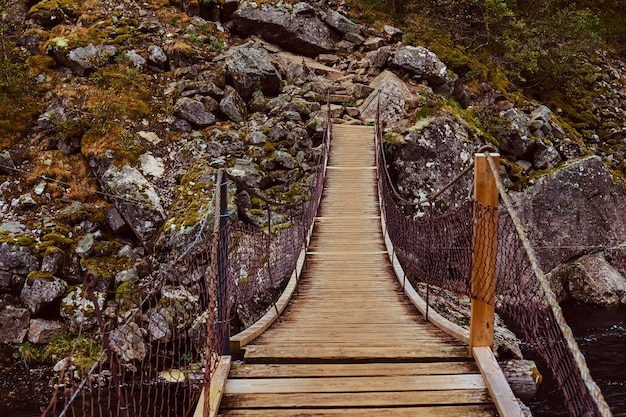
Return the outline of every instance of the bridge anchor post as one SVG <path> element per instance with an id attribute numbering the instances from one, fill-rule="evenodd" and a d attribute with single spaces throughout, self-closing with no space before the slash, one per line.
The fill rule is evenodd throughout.
<path id="1" fill-rule="evenodd" d="M 497 214 L 498 202 L 498 193 L 494 176 L 488 162 L 486 153 L 476 153 L 475 160 L 474 199 L 479 203 L 474 206 L 474 227 L 472 247 L 471 305 L 471 314 L 469 350 L 471 356 L 474 347 L 487 347 L 492 348 L 494 337 L 495 304 L 497 239 L 498 218 Z M 495 163 L 495 167 L 499 167 L 500 161 L 499 154 L 493 153 L 489 155 Z"/>

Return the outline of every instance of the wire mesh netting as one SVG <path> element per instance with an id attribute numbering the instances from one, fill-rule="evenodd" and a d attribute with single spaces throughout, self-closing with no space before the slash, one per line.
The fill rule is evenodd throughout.
<path id="1" fill-rule="evenodd" d="M 301 251 L 305 248 L 321 197 L 328 158 L 331 125 L 329 117 L 310 197 L 302 209 L 302 214 L 287 227 L 275 230 L 269 225 L 266 231 L 241 223 L 216 220 L 213 233 L 196 240 L 192 248 L 148 283 L 120 285 L 114 294 L 117 309 L 105 310 L 105 301 L 114 295 L 99 290 L 98 279 L 94 273 L 88 272 L 75 297 L 78 339 L 90 332 L 88 347 L 75 342 L 71 355 L 60 362 L 51 402 L 41 416 L 109 416 L 114 417 L 166 416 L 179 417 L 193 414 L 202 389 L 210 388 L 210 381 L 220 357 L 228 348 L 228 336 L 236 309 L 252 311 L 251 321 L 261 317 L 277 299 L 283 286 L 296 267 Z M 216 201 L 219 205 L 221 187 L 216 187 Z M 208 416 L 208 406 L 204 410 Z"/>
<path id="2" fill-rule="evenodd" d="M 407 274 L 419 281 L 446 289 L 488 303 L 522 329 L 523 337 L 546 362 L 558 383 L 565 400 L 565 404 L 572 416 L 611 416 L 610 411 L 600 391 L 591 378 L 584 359 L 563 317 L 559 306 L 534 258 L 534 252 L 524 241 L 525 237 L 514 224 L 511 204 L 498 215 L 498 210 L 471 200 L 445 215 L 418 220 L 407 218 L 395 204 L 390 178 L 385 166 L 380 126 L 377 126 L 377 164 L 379 175 L 378 184 L 382 211 L 395 252 Z M 481 280 L 484 274 L 495 268 L 496 282 Z"/>

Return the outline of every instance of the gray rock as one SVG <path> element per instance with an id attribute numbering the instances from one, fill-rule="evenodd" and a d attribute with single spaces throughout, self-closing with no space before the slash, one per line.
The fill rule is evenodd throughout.
<path id="1" fill-rule="evenodd" d="M 530 118 L 531 121 L 536 120 L 540 120 L 546 122 L 550 122 L 551 118 L 552 112 L 547 106 L 543 105 L 541 105 L 531 113 Z"/>
<path id="2" fill-rule="evenodd" d="M 204 105 L 206 110 L 210 112 L 212 112 L 216 111 L 220 109 L 220 104 L 217 100 L 210 96 L 206 96 L 202 97 L 201 101 Z"/>
<path id="3" fill-rule="evenodd" d="M 117 286 L 122 283 L 127 282 L 137 282 L 139 281 L 139 277 L 136 271 L 132 268 L 130 269 L 118 272 L 115 277 L 115 282 L 116 286 Z"/>
<path id="4" fill-rule="evenodd" d="M 134 50 L 130 50 L 125 52 L 124 55 L 135 68 L 142 69 L 144 68 L 147 62 L 145 58 L 144 58 L 140 55 Z"/>
<path id="5" fill-rule="evenodd" d="M 250 134 L 248 139 L 250 144 L 254 145 L 265 144 L 267 141 L 267 136 L 261 132 L 257 131 L 255 131 Z"/>
<path id="6" fill-rule="evenodd" d="M 509 122 L 508 128 L 503 132 L 499 138 L 499 149 L 504 155 L 513 159 L 532 159 L 532 155 L 538 146 L 536 140 L 531 137 L 531 133 L 529 129 L 529 120 L 528 116 L 517 108 L 512 108 L 505 111 L 501 112 L 500 116 Z"/>
<path id="7" fill-rule="evenodd" d="M 11 207 L 17 209 L 21 210 L 25 210 L 33 207 L 37 205 L 36 201 L 35 201 L 30 193 L 26 193 L 17 198 L 12 199 L 11 203 Z"/>
<path id="8" fill-rule="evenodd" d="M 435 113 L 425 120 L 421 120 L 409 128 L 409 133 L 402 137 L 389 137 L 390 142 L 396 143 L 396 149 L 389 161 L 391 168 L 391 172 L 395 173 L 397 188 L 403 197 L 412 201 L 418 201 L 432 195 L 450 182 L 462 170 L 472 163 L 474 152 L 482 142 L 465 122 L 450 112 L 443 110 Z M 464 176 L 430 207 L 433 213 L 443 213 L 458 206 L 462 202 L 466 201 L 468 192 L 471 188 L 472 180 L 470 176 Z M 414 215 L 422 216 L 427 207 L 420 207 Z"/>
<path id="9" fill-rule="evenodd" d="M 205 127 L 215 123 L 216 117 L 206 109 L 203 103 L 197 100 L 187 97 L 183 97 L 178 99 L 175 106 L 175 114 L 184 119 L 200 127 Z"/>
<path id="10" fill-rule="evenodd" d="M 57 272 L 61 269 L 64 259 L 64 255 L 63 251 L 57 248 L 48 248 L 45 253 L 43 257 L 41 268 L 41 272 L 48 272 L 53 275 L 57 274 Z"/>
<path id="11" fill-rule="evenodd" d="M 12 283 L 12 278 L 13 274 L 9 272 L 4 271 L 0 271 L 0 290 L 2 290 L 9 289 Z"/>
<path id="12" fill-rule="evenodd" d="M 265 181 L 266 174 L 261 170 L 257 164 L 248 160 L 240 159 L 236 161 L 234 168 L 227 168 L 228 174 L 243 181 L 248 186 L 254 188 L 260 188 L 261 184 Z"/>
<path id="13" fill-rule="evenodd" d="M 568 164 L 538 179 L 536 183 L 522 192 L 510 194 L 516 202 L 519 214 L 528 231 L 533 246 L 540 248 L 537 252 L 538 258 L 544 270 L 551 270 L 559 264 L 588 253 L 591 247 L 611 247 L 626 241 L 626 220 L 623 215 L 623 209 L 626 205 L 626 190 L 621 186 L 615 184 L 609 171 L 599 156 L 591 156 Z"/>
<path id="14" fill-rule="evenodd" d="M 308 3 L 304 2 L 300 2 L 295 4 L 294 4 L 292 9 L 294 14 L 306 15 L 311 16 L 315 16 L 316 14 L 315 8 Z"/>
<path id="15" fill-rule="evenodd" d="M 88 233 L 82 237 L 78 242 L 74 252 L 80 256 L 88 256 L 92 253 L 95 241 L 95 237 L 92 233 Z"/>
<path id="16" fill-rule="evenodd" d="M 30 315 L 27 309 L 19 308 L 9 305 L 3 308 L 0 312 L 0 344 L 5 344 L 9 343 L 14 344 L 18 344 L 22 343 L 28 331 L 29 325 Z"/>
<path id="17" fill-rule="evenodd" d="M 14 172 L 15 166 L 10 154 L 9 151 L 1 151 L 0 154 L 0 173 L 7 174 L 11 174 Z"/>
<path id="18" fill-rule="evenodd" d="M 117 54 L 117 48 L 112 45 L 94 45 L 90 43 L 85 47 L 81 47 L 71 50 L 67 56 L 70 67 L 77 75 L 84 76 L 105 65 Z"/>
<path id="19" fill-rule="evenodd" d="M 109 192 L 121 198 L 114 199 L 115 207 L 138 238 L 145 244 L 150 244 L 165 217 L 165 212 L 162 206 L 161 201 L 153 185 L 135 168 L 125 165 L 120 171 L 115 165 L 111 165 L 102 176 L 101 180 L 106 186 Z"/>
<path id="20" fill-rule="evenodd" d="M 365 38 L 358 34 L 354 33 L 348 33 L 344 35 L 344 40 L 348 42 L 353 45 L 360 45 L 364 43 L 365 42 Z M 353 50 L 353 47 L 350 47 L 349 50 Z"/>
<path id="21" fill-rule="evenodd" d="M 19 274 L 25 275 L 32 271 L 38 270 L 39 268 L 37 258 L 30 253 L 28 247 L 15 244 L 10 244 L 6 242 L 0 244 L 0 270 L 8 271 Z"/>
<path id="22" fill-rule="evenodd" d="M 284 151 L 278 150 L 274 152 L 274 158 L 279 166 L 285 169 L 293 169 L 299 166 L 297 161 L 292 155 Z"/>
<path id="23" fill-rule="evenodd" d="M 261 90 L 265 96 L 273 96 L 277 95 L 280 89 L 281 81 L 281 77 L 276 68 L 273 64 L 268 54 L 264 49 L 245 47 L 237 47 L 230 50 L 225 60 L 228 74 L 233 79 L 233 85 L 239 94 L 246 100 L 250 99 L 256 90 Z"/>
<path id="24" fill-rule="evenodd" d="M 224 96 L 219 104 L 220 109 L 226 116 L 230 120 L 237 123 L 240 123 L 246 120 L 246 115 L 247 111 L 245 103 L 241 97 L 235 89 L 231 87 L 226 87 Z"/>
<path id="25" fill-rule="evenodd" d="M 148 310 L 144 315 L 144 319 L 147 323 L 147 328 L 150 340 L 153 342 L 158 341 L 169 341 L 177 339 L 181 336 L 185 335 L 188 329 L 200 312 L 199 298 L 191 293 L 187 290 L 181 287 L 167 286 L 162 291 L 162 295 L 159 306 Z"/>
<path id="26" fill-rule="evenodd" d="M 29 342 L 36 344 L 42 344 L 51 342 L 55 337 L 65 332 L 67 327 L 63 323 L 59 321 L 35 318 L 30 321 L 27 338 Z"/>
<path id="27" fill-rule="evenodd" d="M 533 164 L 535 168 L 541 170 L 549 168 L 553 168 L 561 161 L 561 157 L 559 153 L 554 146 L 547 146 L 542 143 L 534 153 L 533 158 L 534 159 Z"/>
<path id="28" fill-rule="evenodd" d="M 385 42 L 383 38 L 377 37 L 369 37 L 364 41 L 363 45 L 363 49 L 366 51 L 374 51 L 384 46 Z"/>
<path id="29" fill-rule="evenodd" d="M 362 32 L 361 26 L 357 24 L 348 19 L 347 17 L 335 10 L 329 10 L 326 14 L 324 21 L 332 28 L 344 34 L 355 34 L 360 35 Z"/>
<path id="30" fill-rule="evenodd" d="M 392 42 L 394 42 L 401 39 L 403 35 L 403 33 L 401 30 L 394 27 L 390 25 L 384 25 L 383 29 L 385 34 L 387 34 L 390 38 Z"/>
<path id="31" fill-rule="evenodd" d="M 95 308 L 94 304 L 83 290 L 83 285 L 79 285 L 75 287 L 62 299 L 60 311 L 61 316 L 69 322 L 70 328 L 76 330 L 82 326 L 91 327 L 96 323 Z M 103 311 L 106 300 L 106 294 L 95 290 L 94 295 L 101 311 Z"/>
<path id="32" fill-rule="evenodd" d="M 420 46 L 401 46 L 395 52 L 392 57 L 392 62 L 395 66 L 420 79 L 426 80 L 434 86 L 440 86 L 453 83 L 457 77 L 448 74 L 448 70 L 445 64 L 432 52 L 427 49 Z"/>
<path id="33" fill-rule="evenodd" d="M 9 233 L 14 235 L 18 235 L 23 234 L 28 230 L 25 225 L 18 221 L 3 221 L 0 225 L 0 233 Z"/>
<path id="34" fill-rule="evenodd" d="M 405 104 L 415 98 L 409 90 L 405 83 L 397 76 L 390 71 L 384 71 L 371 82 L 370 86 L 375 91 L 363 103 L 359 108 L 362 119 L 366 121 L 375 121 L 379 100 L 381 113 L 380 116 L 382 122 L 389 126 L 397 126 L 406 122 L 407 116 L 405 108 Z"/>
<path id="35" fill-rule="evenodd" d="M 111 209 L 107 211 L 106 215 L 105 215 L 107 223 L 113 233 L 119 234 L 124 232 L 127 228 L 126 223 L 120 214 L 115 208 L 111 208 Z"/>
<path id="36" fill-rule="evenodd" d="M 287 50 L 311 56 L 331 52 L 334 48 L 335 40 L 328 26 L 314 15 L 306 13 L 293 13 L 287 10 L 265 4 L 261 7 L 254 7 L 249 3 L 243 3 L 232 16 L 235 28 L 239 32 L 245 35 L 257 35 L 270 42 L 280 46 Z"/>
<path id="37" fill-rule="evenodd" d="M 279 123 L 272 126 L 269 131 L 268 134 L 274 141 L 280 141 L 286 138 L 288 133 L 287 129 L 285 125 L 281 123 Z"/>
<path id="38" fill-rule="evenodd" d="M 143 337 L 142 331 L 136 323 L 131 322 L 124 326 L 121 326 L 111 331 L 110 336 L 110 344 L 111 350 L 117 354 L 120 359 L 124 362 L 142 361 L 147 356 L 147 347 Z"/>
<path id="39" fill-rule="evenodd" d="M 148 59 L 150 63 L 158 67 L 163 69 L 167 69 L 168 65 L 168 58 L 161 47 L 157 45 L 152 45 L 148 48 L 149 54 Z"/>
<path id="40" fill-rule="evenodd" d="M 32 314 L 37 314 L 41 309 L 62 296 L 67 288 L 67 284 L 65 281 L 53 276 L 40 277 L 36 276 L 27 279 L 21 291 L 20 297 L 22 301 Z"/>
<path id="41" fill-rule="evenodd" d="M 584 303 L 600 305 L 617 305 L 626 294 L 626 279 L 612 266 L 607 262 L 603 255 L 598 253 L 583 256 L 576 261 L 568 265 L 564 272 L 564 279 L 568 286 L 568 290 L 572 298 L 576 300 Z"/>
<path id="42" fill-rule="evenodd" d="M 383 46 L 374 51 L 368 52 L 365 57 L 368 61 L 370 67 L 375 68 L 382 68 L 386 65 L 390 58 L 395 48 L 391 46 Z"/>

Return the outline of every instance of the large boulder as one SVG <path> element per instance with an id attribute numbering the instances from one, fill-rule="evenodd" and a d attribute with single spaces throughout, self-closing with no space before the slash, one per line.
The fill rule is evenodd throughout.
<path id="1" fill-rule="evenodd" d="M 243 100 L 236 90 L 231 87 L 227 86 L 224 92 L 224 96 L 220 102 L 220 109 L 228 119 L 236 123 L 240 123 L 246 120 L 247 110 Z"/>
<path id="2" fill-rule="evenodd" d="M 281 81 L 281 76 L 272 62 L 268 53 L 263 48 L 239 47 L 231 49 L 225 59 L 228 75 L 232 80 L 232 84 L 240 95 L 246 100 L 250 99 L 255 91 L 260 90 L 267 96 L 273 96 L 277 95 L 280 89 Z"/>
<path id="3" fill-rule="evenodd" d="M 30 274 L 23 287 L 21 293 L 21 297 L 22 301 L 32 314 L 37 314 L 43 308 L 63 295 L 67 287 L 67 283 L 49 273 L 35 273 Z"/>
<path id="4" fill-rule="evenodd" d="M 590 156 L 567 164 L 555 171 L 538 179 L 536 183 L 522 192 L 511 193 L 512 198 L 516 201 L 518 211 L 533 244 L 537 249 L 538 258 L 544 270 L 549 271 L 558 265 L 585 254 L 597 247 L 612 247 L 626 241 L 626 220 L 623 214 L 623 208 L 626 204 L 626 189 L 614 183 L 612 176 L 600 157 Z"/>
<path id="5" fill-rule="evenodd" d="M 4 309 L 0 310 L 0 344 L 10 343 L 17 344 L 22 343 L 28 331 L 29 325 L 30 315 L 27 309 L 15 307 L 10 305 L 4 307 Z"/>
<path id="6" fill-rule="evenodd" d="M 96 324 L 96 320 L 95 305 L 89 296 L 85 292 L 82 285 L 78 285 L 70 290 L 61 302 L 60 312 L 60 316 L 67 320 L 71 329 L 76 330 L 82 327 L 90 327 Z M 94 291 L 95 299 L 101 311 L 103 311 L 106 300 L 106 294 L 102 292 Z"/>
<path id="7" fill-rule="evenodd" d="M 359 109 L 362 119 L 366 121 L 375 121 L 377 111 L 380 107 L 380 120 L 387 126 L 397 126 L 406 123 L 407 113 L 405 109 L 405 105 L 416 98 L 410 91 L 404 81 L 390 71 L 383 71 L 368 85 L 375 90 L 363 103 Z"/>
<path id="8" fill-rule="evenodd" d="M 25 275 L 33 271 L 38 269 L 38 262 L 36 257 L 30 253 L 29 247 L 17 244 L 13 244 L 6 242 L 0 243 L 0 271 L 4 271 L 19 274 Z"/>
<path id="9" fill-rule="evenodd" d="M 161 204 L 161 200 L 154 187 L 136 168 L 126 165 L 121 170 L 112 164 L 104 173 L 101 179 L 109 191 L 118 197 L 114 201 L 115 207 L 137 237 L 145 244 L 150 246 L 165 217 L 165 212 Z"/>
<path id="10" fill-rule="evenodd" d="M 31 319 L 28 331 L 28 341 L 35 344 L 49 343 L 56 337 L 66 331 L 66 326 L 60 321 L 40 319 Z"/>
<path id="11" fill-rule="evenodd" d="M 481 143 L 480 138 L 464 121 L 446 110 L 442 110 L 408 128 L 409 133 L 404 136 L 389 134 L 385 138 L 389 145 L 395 149 L 389 162 L 391 174 L 395 181 L 398 190 L 406 199 L 416 202 L 430 196 L 435 192 L 440 190 L 464 169 L 472 163 L 474 152 Z M 471 176 L 465 175 L 439 198 L 430 204 L 431 210 L 437 213 L 442 213 L 465 201 L 472 182 Z M 422 211 L 418 210 L 416 214 L 421 215 Z"/>
<path id="12" fill-rule="evenodd" d="M 270 42 L 280 46 L 290 51 L 310 56 L 315 56 L 319 54 L 332 52 L 335 45 L 335 40 L 330 28 L 314 14 L 306 13 L 296 13 L 287 9 L 267 4 L 260 7 L 255 3 L 243 2 L 232 17 L 236 30 L 244 35 L 257 35 Z"/>
<path id="13" fill-rule="evenodd" d="M 181 118 L 201 127 L 205 127 L 214 124 L 216 120 L 216 118 L 205 106 L 202 102 L 188 97 L 182 97 L 176 102 L 175 109 L 175 113 Z"/>
<path id="14" fill-rule="evenodd" d="M 447 66 L 438 58 L 436 54 L 421 46 L 401 46 L 396 50 L 391 59 L 393 65 L 411 75 L 424 80 L 436 87 L 441 86 L 446 86 L 451 87 L 457 78 L 454 74 L 448 72 Z"/>
<path id="15" fill-rule="evenodd" d="M 137 324 L 133 322 L 129 322 L 127 325 L 123 325 L 111 331 L 109 340 L 111 350 L 126 364 L 135 361 L 141 361 L 146 357 L 147 351 L 147 347 L 143 337 L 142 331 Z"/>
<path id="16" fill-rule="evenodd" d="M 570 296 L 574 299 L 581 302 L 599 305 L 617 305 L 626 295 L 626 279 L 614 268 L 608 263 L 602 254 L 596 253 L 583 256 L 576 261 L 572 263 L 564 270 Z"/>
<path id="17" fill-rule="evenodd" d="M 175 340 L 186 335 L 188 329 L 200 313 L 200 305 L 198 296 L 193 294 L 183 287 L 166 286 L 162 291 L 162 296 L 157 306 L 146 311 L 143 318 L 146 323 L 149 337 L 152 342 L 165 342 Z"/>
<path id="18" fill-rule="evenodd" d="M 613 257 L 606 253 L 598 252 L 582 256 L 574 261 L 559 265 L 546 275 L 549 280 L 552 289 L 556 295 L 559 302 L 567 300 L 571 298 L 580 302 L 606 306 L 615 305 L 621 302 L 626 303 L 626 278 L 616 267 L 608 262 L 607 257 L 613 261 Z"/>

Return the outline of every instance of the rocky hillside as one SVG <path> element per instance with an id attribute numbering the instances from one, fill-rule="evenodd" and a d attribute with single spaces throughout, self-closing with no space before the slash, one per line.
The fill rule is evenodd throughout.
<path id="1" fill-rule="evenodd" d="M 403 197 L 414 202 L 436 191 L 470 163 L 474 151 L 485 142 L 495 144 L 504 158 L 502 175 L 521 211 L 543 263 L 560 297 L 605 304 L 626 302 L 626 238 L 624 177 L 626 164 L 626 65 L 599 51 L 589 59 L 589 106 L 579 116 L 596 121 L 579 126 L 571 117 L 572 108 L 550 108 L 481 78 L 456 75 L 446 62 L 416 41 L 409 42 L 398 25 L 359 24 L 345 5 L 320 3 L 150 0 L 144 1 L 0 0 L 0 343 L 40 345 L 61 338 L 88 318 L 72 306 L 83 301 L 82 274 L 89 269 L 100 275 L 100 299 L 111 318 L 118 314 L 119 286 L 149 282 L 190 247 L 213 212 L 214 172 L 223 167 L 229 176 L 229 216 L 262 228 L 267 226 L 267 200 L 281 203 L 272 210 L 272 225 L 286 227 L 308 195 L 319 154 L 326 92 L 330 92 L 331 111 L 334 123 L 371 123 L 380 98 L 391 172 Z M 469 178 L 436 202 L 435 211 L 442 212 L 468 196 Z M 423 206 L 408 215 L 424 216 Z"/>

